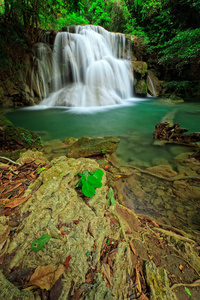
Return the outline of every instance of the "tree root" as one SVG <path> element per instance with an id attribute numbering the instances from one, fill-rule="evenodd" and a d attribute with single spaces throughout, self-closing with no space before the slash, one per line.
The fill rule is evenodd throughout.
<path id="1" fill-rule="evenodd" d="M 0 159 L 3 159 L 8 161 L 12 163 L 18 165 L 22 165 L 6 157 L 4 157 L 0 156 Z"/>
<path id="2" fill-rule="evenodd" d="M 172 289 L 183 286 L 186 287 L 200 287 L 200 280 L 199 279 L 194 282 L 190 284 L 185 283 L 187 284 L 181 283 L 175 284 L 171 286 L 171 290 Z"/>
<path id="3" fill-rule="evenodd" d="M 177 237 L 178 239 L 180 235 L 181 236 L 187 238 L 192 241 L 187 241 L 190 242 L 196 242 L 198 243 L 199 241 L 195 236 L 189 233 L 184 232 L 184 231 L 167 224 L 159 223 L 158 221 L 151 217 L 147 215 L 141 214 L 137 214 L 136 216 L 140 219 L 146 219 L 152 223 L 155 227 L 154 228 L 153 230 L 160 227 L 161 231 L 163 227 L 163 230 L 166 229 L 166 235 L 167 233 L 167 232 L 171 231 L 178 235 Z M 157 226 L 154 225 L 159 225 Z"/>
<path id="4" fill-rule="evenodd" d="M 154 227 L 153 230 L 158 231 L 169 236 L 172 236 L 176 238 L 185 242 L 191 243 L 195 244 L 197 242 L 191 239 L 180 235 L 170 231 L 160 228 Z"/>
<path id="5" fill-rule="evenodd" d="M 200 180 L 200 176 L 181 176 L 169 177 L 164 177 L 156 174 L 152 172 L 147 171 L 135 166 L 129 165 L 124 165 L 118 166 L 113 162 L 110 160 L 108 160 L 112 165 L 118 169 L 121 167 L 130 168 L 137 170 L 142 173 L 145 174 L 155 177 L 159 179 L 171 182 L 179 180 L 189 180 L 193 179 L 196 180 Z M 127 176 L 131 176 L 134 172 L 130 173 L 132 174 L 125 175 Z"/>
<path id="6" fill-rule="evenodd" d="M 124 230 L 123 225 L 118 215 L 111 209 L 110 210 L 111 214 L 118 220 L 120 227 L 121 228 L 123 237 L 126 242 L 128 242 L 126 235 Z"/>

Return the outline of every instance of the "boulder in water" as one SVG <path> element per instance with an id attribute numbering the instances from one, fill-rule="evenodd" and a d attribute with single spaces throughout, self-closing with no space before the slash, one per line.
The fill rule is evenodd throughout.
<path id="1" fill-rule="evenodd" d="M 92 138 L 85 136 L 84 136 L 70 146 L 67 150 L 66 155 L 69 157 L 77 158 L 80 157 L 88 157 L 100 155 L 105 154 L 111 154 L 117 150 L 118 145 L 120 141 L 121 140 L 117 138 L 112 136 L 104 137 Z"/>

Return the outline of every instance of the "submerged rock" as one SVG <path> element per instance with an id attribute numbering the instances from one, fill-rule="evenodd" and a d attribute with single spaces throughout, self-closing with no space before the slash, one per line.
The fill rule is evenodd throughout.
<path id="1" fill-rule="evenodd" d="M 66 152 L 67 157 L 71 157 L 75 158 L 82 157 L 88 157 L 105 154 L 111 154 L 117 150 L 118 145 L 120 141 L 121 140 L 117 138 L 112 136 L 95 138 L 91 138 L 86 136 L 84 136 L 70 146 L 69 147 Z"/>

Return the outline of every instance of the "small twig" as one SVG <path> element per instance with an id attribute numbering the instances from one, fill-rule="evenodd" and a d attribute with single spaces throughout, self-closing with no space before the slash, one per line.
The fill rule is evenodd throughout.
<path id="1" fill-rule="evenodd" d="M 190 284 L 185 283 L 187 284 L 181 283 L 175 284 L 171 286 L 171 290 L 172 289 L 182 286 L 191 287 L 196 287 L 200 286 L 200 280 L 199 279 L 194 282 Z"/>
<path id="2" fill-rule="evenodd" d="M 0 159 L 3 159 L 8 161 L 14 164 L 20 165 L 22 165 L 6 157 L 4 157 L 0 156 Z"/>

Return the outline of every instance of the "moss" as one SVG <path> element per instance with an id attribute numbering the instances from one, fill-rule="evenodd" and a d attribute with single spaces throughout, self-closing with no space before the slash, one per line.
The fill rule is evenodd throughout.
<path id="1" fill-rule="evenodd" d="M 7 144 L 10 146 L 15 145 L 19 145 L 20 147 L 27 148 L 40 148 L 43 146 L 42 143 L 41 138 L 35 133 L 31 131 L 18 127 L 10 126 L 6 126 L 5 131 L 4 129 L 5 140 L 6 144 Z"/>
<path id="2" fill-rule="evenodd" d="M 142 95 L 146 95 L 147 93 L 147 82 L 143 79 L 139 80 L 138 80 L 136 84 L 135 89 L 136 94 Z"/>
<path id="3" fill-rule="evenodd" d="M 4 116 L 0 114 L 0 126 L 4 127 L 9 126 L 14 126 L 10 120 L 9 120 Z"/>

